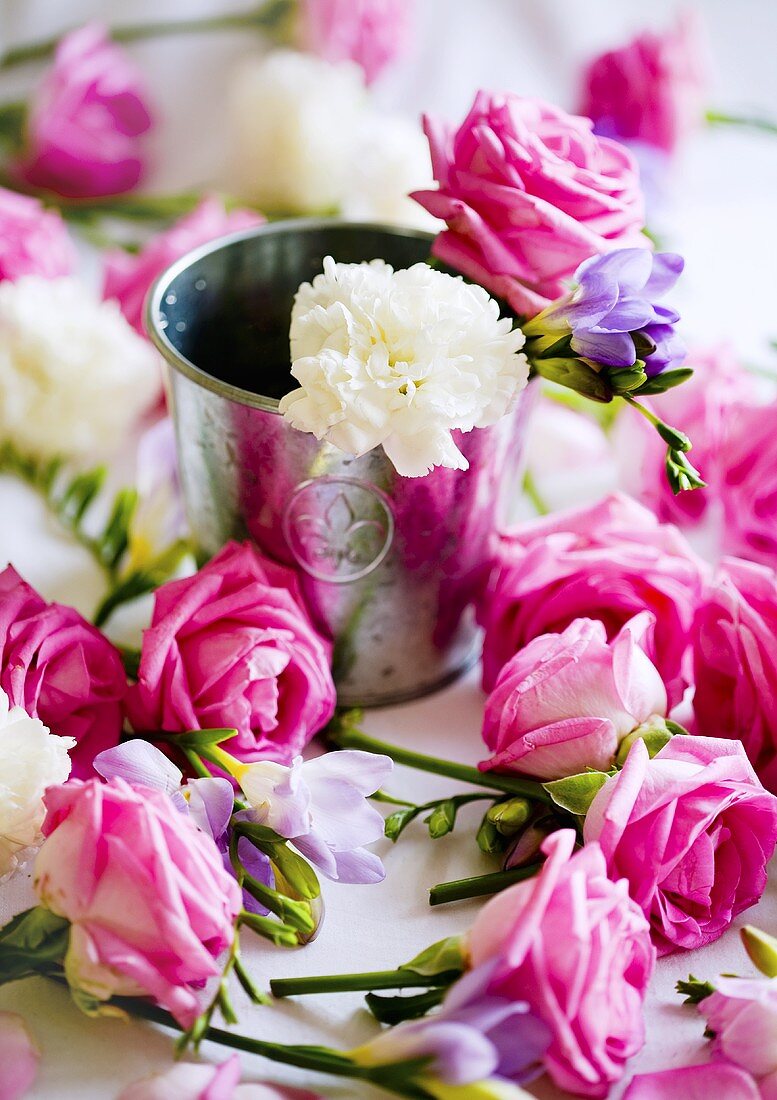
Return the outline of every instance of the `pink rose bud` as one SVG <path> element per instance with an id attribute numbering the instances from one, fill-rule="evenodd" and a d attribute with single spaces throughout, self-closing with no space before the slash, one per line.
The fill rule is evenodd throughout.
<path id="1" fill-rule="evenodd" d="M 636 740 L 621 772 L 607 780 L 591 804 L 585 820 L 583 839 L 600 843 L 612 878 L 627 878 L 631 894 L 650 920 L 653 940 L 662 956 L 678 949 L 692 950 L 720 937 L 736 916 L 759 900 L 767 883 L 766 867 L 777 842 L 777 799 L 762 787 L 739 742 L 716 738 L 677 736 L 650 760 L 645 743 Z"/>
<path id="2" fill-rule="evenodd" d="M 31 274 L 51 278 L 70 275 L 76 262 L 76 252 L 62 217 L 55 210 L 47 210 L 37 199 L 0 187 L 0 279 L 14 280 L 22 276 Z"/>
<path id="3" fill-rule="evenodd" d="M 621 140 L 642 142 L 671 154 L 690 133 L 701 126 L 704 116 L 707 68 L 699 21 L 693 12 L 685 11 L 672 29 L 664 33 L 644 31 L 622 47 L 605 52 L 591 62 L 585 73 L 580 113 L 593 119 L 598 132 Z"/>
<path id="4" fill-rule="evenodd" d="M 239 735 L 228 742 L 228 751 L 244 762 L 266 758 L 288 764 L 330 719 L 335 707 L 335 691 L 330 669 L 331 644 L 318 633 L 306 611 L 293 571 L 262 557 L 251 544 L 230 543 L 194 576 L 168 583 L 157 589 L 151 628 L 144 632 L 138 683 L 129 690 L 127 708 L 134 730 L 184 731 L 195 728 L 236 728 Z"/>
<path id="5" fill-rule="evenodd" d="M 635 159 L 620 143 L 595 136 L 590 119 L 574 116 L 540 100 L 479 91 L 466 119 L 455 131 L 426 116 L 424 120 L 438 191 L 418 191 L 412 195 L 430 214 L 447 222 L 447 229 L 438 235 L 432 250 L 439 259 L 507 301 L 517 313 L 532 317 L 567 291 L 567 283 L 582 261 L 612 249 L 644 245 L 644 202 Z"/>
<path id="6" fill-rule="evenodd" d="M 411 0 L 302 0 L 302 43 L 305 48 L 330 62 L 354 61 L 363 69 L 366 84 L 372 84 L 386 67 L 405 51 L 409 42 L 412 7 Z"/>
<path id="7" fill-rule="evenodd" d="M 544 1057 L 545 1067 L 558 1087 L 580 1096 L 604 1097 L 623 1073 L 625 1064 L 644 1044 L 643 1004 L 656 957 L 650 941 L 649 926 L 638 906 L 630 899 L 626 882 L 608 879 L 603 853 L 597 844 L 590 844 L 573 855 L 575 833 L 564 829 L 547 838 L 543 848 L 548 858 L 538 876 L 495 895 L 480 912 L 467 938 L 472 968 L 493 961 L 496 965 L 490 992 L 527 1001 L 530 1008 L 551 1030 L 551 1042 Z"/>
<path id="8" fill-rule="evenodd" d="M 232 944 L 242 893 L 234 877 L 226 870 L 216 844 L 161 791 L 135 787 L 118 778 L 106 783 L 92 779 L 49 788 L 46 797 L 47 815 L 43 827 L 45 839 L 34 864 L 34 887 L 43 905 L 71 922 L 69 946 L 65 961 L 65 974 L 76 996 L 104 1001 L 115 995 L 148 996 L 171 1013 L 184 1029 L 191 1027 L 203 1009 L 203 983 L 221 973 L 219 958 Z"/>
<path id="9" fill-rule="evenodd" d="M 262 224 L 265 219 L 259 214 L 250 210 L 237 209 L 227 212 L 222 201 L 215 198 L 205 198 L 194 211 L 182 218 L 170 228 L 151 239 L 136 256 L 120 248 L 106 253 L 103 292 L 104 299 L 117 299 L 123 314 L 136 331 L 144 335 L 143 311 L 147 292 L 158 276 L 176 260 L 192 249 L 226 235 Z"/>
<path id="10" fill-rule="evenodd" d="M 26 126 L 26 146 L 17 170 L 27 183 L 67 197 L 80 198 L 114 195 L 133 189 L 141 178 L 145 167 L 142 137 L 151 125 L 141 74 L 121 48 L 109 41 L 106 28 L 92 23 L 66 34 L 58 45 L 53 63 L 31 100 Z"/>
<path id="11" fill-rule="evenodd" d="M 0 1100 L 21 1100 L 31 1088 L 37 1075 L 40 1054 L 21 1016 L 14 1013 L 0 1011 Z"/>
<path id="12" fill-rule="evenodd" d="M 762 978 L 719 977 L 715 982 L 715 992 L 700 1002 L 698 1007 L 710 1031 L 714 1032 L 713 1047 L 719 1057 L 746 1070 L 757 1080 L 764 1098 L 777 1096 L 777 1046 L 774 1039 L 777 1034 L 777 984 Z"/>
<path id="13" fill-rule="evenodd" d="M 71 754 L 74 776 L 93 775 L 91 761 L 97 753 L 118 743 L 122 726 L 122 702 L 128 685 L 120 654 L 101 632 L 89 624 L 74 609 L 55 603 L 49 604 L 9 565 L 0 575 L 0 686 L 8 694 L 11 704 L 21 706 L 32 718 L 38 718 L 56 735 L 74 737 L 78 744 Z"/>
<path id="14" fill-rule="evenodd" d="M 740 741 L 762 783 L 770 790 L 777 792 L 777 574 L 771 569 L 734 559 L 724 559 L 713 583 L 705 593 L 696 614 L 693 639 L 695 682 L 693 705 L 697 732 L 704 735 L 725 737 Z"/>
<path id="15" fill-rule="evenodd" d="M 505 665 L 486 704 L 482 738 L 494 755 L 479 765 L 482 770 L 512 771 L 551 780 L 576 774 L 591 768 L 606 771 L 611 767 L 621 740 L 653 716 L 666 716 L 667 698 L 663 680 L 641 646 L 655 619 L 647 612 L 632 618 L 608 644 L 603 622 L 578 618 L 560 634 L 547 634 L 534 639 Z"/>
<path id="16" fill-rule="evenodd" d="M 647 653 L 664 679 L 671 707 L 679 703 L 689 677 L 689 636 L 705 567 L 676 528 L 659 524 L 653 514 L 623 494 L 613 494 L 593 506 L 557 513 L 522 525 L 506 533 L 502 539 L 498 565 L 481 608 L 481 620 L 486 629 L 483 657 L 483 684 L 490 691 L 505 663 L 535 637 L 544 634 L 561 632 L 579 616 L 602 621 L 610 639 L 634 616 L 645 609 L 656 617 Z"/>

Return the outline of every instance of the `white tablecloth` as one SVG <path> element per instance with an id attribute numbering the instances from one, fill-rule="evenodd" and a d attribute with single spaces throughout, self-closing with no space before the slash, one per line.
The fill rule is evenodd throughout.
<path id="1" fill-rule="evenodd" d="M 584 56 L 623 38 L 626 30 L 665 17 L 675 4 L 662 0 L 651 8 L 597 0 L 578 6 L 563 0 L 426 0 L 416 5 L 423 33 L 409 58 L 377 93 L 386 104 L 415 112 L 423 106 L 460 118 L 478 84 L 508 87 L 572 104 L 576 67 Z M 766 340 L 777 335 L 774 294 L 777 283 L 777 143 L 761 137 L 719 133 L 700 137 L 689 149 L 680 172 L 670 242 L 689 258 L 682 305 L 691 335 L 708 343 L 730 338 L 750 357 L 764 361 Z M 385 883 L 372 887 L 324 886 L 327 915 L 319 940 L 301 950 L 283 952 L 245 934 L 248 963 L 260 983 L 272 977 L 393 967 L 436 939 L 467 929 L 477 908 L 476 901 L 430 910 L 425 894 L 432 883 L 493 868 L 472 841 L 477 809 L 463 810 L 455 835 L 431 843 L 420 823 L 410 828 L 395 847 L 382 843 L 388 874 Z M 171 1037 L 144 1024 L 84 1019 L 64 991 L 35 979 L 0 989 L 0 1008 L 20 1010 L 28 1020 L 45 1052 L 34 1100 L 112 1100 L 126 1083 L 170 1065 Z M 237 57 L 256 46 L 245 37 L 230 35 L 219 39 L 149 44 L 136 49 L 163 106 L 157 186 L 172 187 L 208 179 L 221 154 L 224 79 Z M 72 603 L 88 615 L 98 600 L 101 580 L 83 552 L 62 537 L 33 496 L 14 482 L 0 478 L 0 565 L 10 559 L 46 597 Z M 752 106 L 775 110 L 777 78 L 771 55 L 777 11 L 763 0 L 708 0 L 704 5 L 719 66 L 714 88 L 716 105 L 731 109 Z M 691 1063 L 703 1055 L 702 1022 L 693 1010 L 681 1007 L 672 986 L 690 970 L 703 977 L 748 969 L 735 929 L 714 945 L 660 962 L 647 1004 L 647 1044 L 629 1072 Z M 415 703 L 370 712 L 365 729 L 394 742 L 473 763 L 479 756 L 483 699 L 475 671 L 453 687 Z M 376 1031 L 358 994 L 314 997 L 267 1008 L 251 1007 L 238 989 L 236 997 L 242 1031 L 269 1039 L 349 1046 Z M 18 42 L 88 17 L 130 21 L 247 6 L 211 0 L 80 0 L 4 0 L 0 35 Z M 392 789 L 420 801 L 461 787 L 447 781 L 398 768 Z M 19 878 L 0 888 L 0 922 L 31 901 L 28 883 Z M 747 921 L 777 930 L 777 878 Z M 245 1057 L 245 1075 L 302 1083 L 305 1075 Z M 308 1078 L 307 1084 L 329 1096 L 377 1096 L 364 1086 Z M 0 93 L 10 95 L 28 84 L 29 73 L 4 77 Z M 545 1082 L 533 1090 L 544 1098 L 559 1094 Z M 190 73 L 196 73 L 198 93 L 207 84 L 209 95 L 191 94 Z M 225 1053 L 205 1045 L 203 1056 L 219 1058 Z"/>

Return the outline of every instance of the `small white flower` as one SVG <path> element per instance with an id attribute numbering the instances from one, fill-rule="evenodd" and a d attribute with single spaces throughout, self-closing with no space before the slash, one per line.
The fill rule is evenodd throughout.
<path id="1" fill-rule="evenodd" d="M 71 765 L 68 750 L 76 744 L 74 738 L 54 736 L 40 720 L 32 718 L 20 707 L 10 707 L 8 696 L 0 688 L 0 881 L 13 872 L 26 851 L 41 842 L 40 830 L 45 814 L 42 797 L 47 787 L 65 782 L 70 774 Z"/>
<path id="2" fill-rule="evenodd" d="M 339 207 L 345 194 L 354 161 L 356 142 L 366 101 L 362 70 L 351 61 L 334 64 L 308 54 L 282 49 L 245 63 L 237 72 L 230 95 L 232 189 L 244 199 L 256 203 L 262 210 L 301 214 L 323 212 Z"/>
<path id="3" fill-rule="evenodd" d="M 293 308 L 290 333 L 292 373 L 301 386 L 281 399 L 280 409 L 294 427 L 326 440 L 346 453 L 358 456 L 381 444 L 399 473 L 409 477 L 422 476 L 438 465 L 465 470 L 469 465 L 450 434 L 455 428 L 465 432 L 494 423 L 510 410 L 528 379 L 528 362 L 519 351 L 525 341 L 522 331 L 500 316 L 498 305 L 483 288 L 435 270 L 423 263 L 396 272 L 381 260 L 355 265 L 338 264 L 326 257 L 323 274 L 298 289 Z"/>
<path id="4" fill-rule="evenodd" d="M 83 456 L 116 450 L 137 418 L 159 398 L 161 378 L 158 356 L 151 346 L 130 328 L 115 302 L 102 302 L 77 280 L 66 278 L 48 280 L 37 276 L 28 276 L 0 283 L 0 434 L 26 452 L 44 456 Z"/>

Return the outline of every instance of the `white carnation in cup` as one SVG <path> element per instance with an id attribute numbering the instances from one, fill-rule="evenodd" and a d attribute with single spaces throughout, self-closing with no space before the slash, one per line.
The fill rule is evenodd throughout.
<path id="1" fill-rule="evenodd" d="M 329 256 L 324 260 L 324 273 L 299 288 L 293 308 L 290 335 L 293 375 L 301 386 L 281 399 L 280 410 L 294 427 L 324 439 L 349 455 L 358 456 L 380 445 L 401 476 L 422 477 L 437 465 L 466 470 L 469 466 L 451 433 L 492 425 L 511 409 L 528 379 L 528 361 L 520 352 L 525 336 L 508 318 L 500 318 L 498 305 L 484 289 L 420 263 L 399 272 L 381 260 L 360 264 L 338 264 Z"/>
<path id="2" fill-rule="evenodd" d="M 362 70 L 351 61 L 334 64 L 308 54 L 282 49 L 245 62 L 236 72 L 230 94 L 231 166 L 230 189 L 246 201 L 254 202 L 264 211 L 303 214 L 328 212 L 341 205 L 353 167 L 356 144 L 366 106 L 366 98 Z"/>
<path id="3" fill-rule="evenodd" d="M 37 845 L 41 839 L 40 829 L 45 815 L 43 795 L 48 786 L 66 782 L 72 766 L 67 750 L 76 744 L 74 738 L 52 735 L 40 720 L 32 718 L 19 706 L 11 707 L 6 693 L 0 689 L 0 881 L 13 872 L 28 850 Z"/>
<path id="4" fill-rule="evenodd" d="M 161 390 L 160 359 L 150 344 L 132 330 L 114 301 L 103 302 L 73 278 L 46 279 L 33 275 L 0 282 L 0 436 L 26 452 L 45 457 L 56 455 L 77 457 L 110 452 L 120 446 L 136 419 L 158 400 Z"/>

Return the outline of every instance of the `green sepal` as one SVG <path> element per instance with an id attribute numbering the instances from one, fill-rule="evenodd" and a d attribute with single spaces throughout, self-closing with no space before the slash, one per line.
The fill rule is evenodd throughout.
<path id="1" fill-rule="evenodd" d="M 543 784 L 545 790 L 549 793 L 555 804 L 565 810 L 578 816 L 584 817 L 588 811 L 595 797 L 607 781 L 609 777 L 607 773 L 599 771 L 586 772 L 556 780 Z"/>
<path id="2" fill-rule="evenodd" d="M 455 826 L 457 807 L 453 800 L 448 799 L 437 805 L 425 822 L 428 826 L 429 834 L 432 839 L 437 839 L 450 833 Z"/>
<path id="3" fill-rule="evenodd" d="M 777 938 L 753 926 L 748 925 L 742 928 L 740 933 L 743 944 L 750 959 L 759 971 L 769 978 L 777 977 Z"/>
<path id="4" fill-rule="evenodd" d="M 70 924 L 66 919 L 56 915 L 42 906 L 37 906 L 15 916 L 0 932 L 0 984 L 35 974 L 61 970 L 69 943 Z"/>
<path id="5" fill-rule="evenodd" d="M 431 977 L 450 972 L 461 973 L 466 967 L 466 961 L 463 936 L 450 936 L 431 945 L 408 962 L 399 967 L 399 971 L 408 971 L 424 976 Z"/>
<path id="6" fill-rule="evenodd" d="M 676 992 L 684 997 L 683 1004 L 697 1005 L 715 992 L 715 988 L 710 982 L 698 980 L 694 976 L 689 974 L 688 980 L 679 980 L 676 984 Z"/>
<path id="7" fill-rule="evenodd" d="M 662 749 L 667 745 L 674 735 L 673 731 L 666 720 L 657 716 L 638 727 L 630 733 L 621 741 L 614 761 L 618 767 L 622 767 L 634 743 L 638 740 L 644 741 L 651 759 Z"/>

